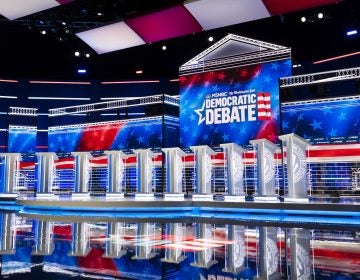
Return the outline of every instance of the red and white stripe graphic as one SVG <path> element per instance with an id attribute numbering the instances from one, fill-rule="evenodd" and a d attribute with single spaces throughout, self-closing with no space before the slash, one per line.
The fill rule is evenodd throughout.
<path id="1" fill-rule="evenodd" d="M 258 93 L 257 97 L 258 113 L 258 120 L 262 121 L 263 120 L 270 120 L 271 118 L 271 109 L 270 94 L 269 92 L 266 92 L 262 93 Z"/>

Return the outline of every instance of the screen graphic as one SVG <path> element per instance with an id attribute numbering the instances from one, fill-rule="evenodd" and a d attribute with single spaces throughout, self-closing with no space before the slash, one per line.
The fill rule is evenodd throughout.
<path id="1" fill-rule="evenodd" d="M 102 123 L 63 126 L 50 128 L 48 139 L 50 152 L 62 152 L 83 151 L 106 150 L 148 148 L 162 147 L 163 133 L 163 122 L 162 117 L 150 117 L 137 120 L 125 120 Z M 176 141 L 177 137 L 167 137 L 167 131 L 178 131 L 178 118 L 165 116 L 164 121 L 165 140 L 169 141 L 164 145 L 172 145 L 171 141 Z"/>
<path id="2" fill-rule="evenodd" d="M 180 142 L 183 147 L 195 145 L 213 145 L 230 142 L 234 142 L 241 145 L 247 145 L 250 139 L 266 138 L 272 141 L 276 141 L 280 131 L 279 114 L 279 100 L 278 77 L 291 75 L 291 60 L 285 60 L 279 61 L 236 68 L 193 74 L 180 77 L 180 113 L 181 135 Z"/>
<path id="3" fill-rule="evenodd" d="M 308 139 L 313 143 L 321 144 L 322 143 L 358 143 L 360 138 L 360 97 L 351 97 L 337 98 L 322 100 L 318 100 L 303 102 L 282 103 L 282 131 L 284 134 L 291 133 L 295 133 L 303 138 Z"/>
<path id="4" fill-rule="evenodd" d="M 34 153 L 36 150 L 37 127 L 27 126 L 9 126 L 8 148 L 8 152 L 23 153 Z"/>

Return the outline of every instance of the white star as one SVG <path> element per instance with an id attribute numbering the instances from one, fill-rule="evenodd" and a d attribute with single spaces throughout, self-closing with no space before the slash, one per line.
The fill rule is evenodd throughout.
<path id="1" fill-rule="evenodd" d="M 198 114 L 199 118 L 198 125 L 199 125 L 205 121 L 205 116 L 204 118 L 202 112 L 204 111 L 205 107 L 205 102 L 204 100 L 202 107 L 199 109 L 194 110 L 195 113 Z"/>

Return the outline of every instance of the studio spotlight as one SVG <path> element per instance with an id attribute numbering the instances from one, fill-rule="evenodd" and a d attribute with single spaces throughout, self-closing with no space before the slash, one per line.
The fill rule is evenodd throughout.
<path id="1" fill-rule="evenodd" d="M 42 35 L 46 35 L 47 31 L 46 30 L 42 30 L 41 33 Z"/>
<path id="2" fill-rule="evenodd" d="M 64 26 L 66 25 L 66 22 L 62 21 L 64 22 L 60 23 Z"/>
<path id="3" fill-rule="evenodd" d="M 324 14 L 320 12 L 319 14 L 318 12 L 318 17 L 319 19 L 323 19 L 324 15 Z"/>
<path id="4" fill-rule="evenodd" d="M 87 70 L 85 69 L 79 69 L 77 70 L 78 74 L 86 74 L 87 72 Z"/>
<path id="5" fill-rule="evenodd" d="M 304 17 L 301 17 L 301 22 L 305 23 L 306 21 L 306 17 L 302 16 Z"/>
<path id="6" fill-rule="evenodd" d="M 352 30 L 350 30 L 346 32 L 347 37 L 348 36 L 352 36 L 357 34 L 358 33 L 356 29 Z"/>
<path id="7" fill-rule="evenodd" d="M 77 57 L 81 56 L 80 55 L 80 52 L 78 51 L 77 51 L 73 54 Z"/>
<path id="8" fill-rule="evenodd" d="M 214 39 L 211 35 L 208 39 L 209 42 L 213 42 Z"/>
<path id="9" fill-rule="evenodd" d="M 163 45 L 162 48 L 163 51 L 167 50 L 167 46 L 165 45 Z"/>
<path id="10" fill-rule="evenodd" d="M 88 53 L 86 53 L 85 56 L 86 58 L 90 58 L 90 54 Z"/>

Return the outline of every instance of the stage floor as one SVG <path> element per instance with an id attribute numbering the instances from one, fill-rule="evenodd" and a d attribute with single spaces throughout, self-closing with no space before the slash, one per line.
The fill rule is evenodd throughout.
<path id="1" fill-rule="evenodd" d="M 132 198 L 117 198 L 119 199 L 101 197 L 77 198 L 70 198 L 56 197 L 55 199 L 33 198 L 23 198 L 17 200 L 17 204 L 21 209 L 21 213 L 46 213 L 50 215 L 54 214 L 66 216 L 68 215 L 97 216 L 113 216 L 114 218 L 123 217 L 133 217 L 141 212 L 144 218 L 176 218 L 181 219 L 187 217 L 209 218 L 231 220 L 237 220 L 240 216 L 249 220 L 259 220 L 259 218 L 269 222 L 274 221 L 283 221 L 292 223 L 296 222 L 299 218 L 304 218 L 310 223 L 319 223 L 323 224 L 332 223 L 343 223 L 345 218 L 347 223 L 351 223 L 360 224 L 360 204 L 356 203 L 352 204 L 320 202 L 297 202 L 260 202 L 250 201 L 240 202 L 216 201 L 206 201 L 186 199 L 179 201 L 173 201 L 156 198 L 152 200 L 139 200 Z M 333 218 L 332 222 L 327 218 Z"/>

